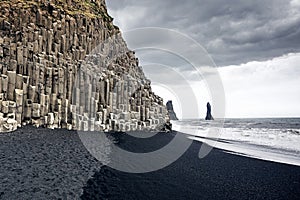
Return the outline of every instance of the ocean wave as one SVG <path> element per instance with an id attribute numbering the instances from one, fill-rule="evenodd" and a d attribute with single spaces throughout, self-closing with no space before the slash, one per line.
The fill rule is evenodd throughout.
<path id="1" fill-rule="evenodd" d="M 219 124 L 216 122 L 207 122 L 199 120 L 183 121 L 179 121 L 173 122 L 174 130 L 193 136 L 200 138 L 205 138 L 213 140 L 224 141 L 228 141 L 229 143 L 240 144 L 244 144 L 258 146 L 265 149 L 276 149 L 280 152 L 299 152 L 299 158 L 300 156 L 300 128 L 280 128 L 276 125 L 270 125 L 270 118 L 265 124 L 262 122 L 257 123 L 255 120 L 252 122 L 247 119 L 247 123 L 241 120 L 236 120 L 235 127 L 234 126 L 234 121 L 232 120 L 229 122 L 230 126 L 228 126 L 228 122 L 225 122 L 224 127 L 219 129 L 220 133 L 216 134 L 212 134 L 211 130 L 218 127 L 214 127 L 214 124 Z M 283 126 L 286 127 L 290 127 L 290 123 Z M 259 123 L 261 127 L 256 127 Z M 295 124 L 295 121 L 292 122 Z"/>

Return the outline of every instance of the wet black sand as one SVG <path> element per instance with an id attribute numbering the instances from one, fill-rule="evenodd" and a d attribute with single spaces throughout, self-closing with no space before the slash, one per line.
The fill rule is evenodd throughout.
<path id="1" fill-rule="evenodd" d="M 158 171 L 142 174 L 131 174 L 118 171 L 105 166 L 88 181 L 81 199 L 168 199 L 172 200 L 177 199 L 300 199 L 300 167 L 270 162 L 238 156 L 225 153 L 217 149 L 213 149 L 209 155 L 203 159 L 198 159 L 198 152 L 202 143 L 194 142 L 181 158 L 171 165 Z M 144 152 L 148 150 L 152 150 L 154 146 L 158 147 L 169 142 L 172 136 L 164 134 L 160 134 L 150 139 L 138 139 L 125 135 L 115 136 L 119 142 L 118 145 L 122 148 L 137 152 Z"/>
<path id="2" fill-rule="evenodd" d="M 115 170 L 101 164 L 90 155 L 81 142 L 75 131 L 39 129 L 28 126 L 8 134 L 0 134 L 0 199 L 81 199 L 119 199 L 300 199 L 300 167 L 258 160 L 229 154 L 214 148 L 209 155 L 203 159 L 199 159 L 198 155 L 201 144 L 200 142 L 194 142 L 181 158 L 166 168 L 153 172 L 141 174 L 131 174 Z M 146 139 L 140 139 L 118 133 L 110 134 L 111 138 L 122 148 L 133 152 L 150 152 L 160 148 L 167 144 L 172 140 L 175 133 L 171 134 L 160 133 L 153 137 Z"/>

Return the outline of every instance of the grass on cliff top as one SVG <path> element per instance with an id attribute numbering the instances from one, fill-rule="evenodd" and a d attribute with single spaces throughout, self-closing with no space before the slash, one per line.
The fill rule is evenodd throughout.
<path id="1" fill-rule="evenodd" d="M 57 9 L 65 11 L 67 14 L 72 15 L 83 15 L 87 17 L 92 18 L 102 17 L 105 21 L 109 22 L 113 22 L 113 18 L 108 15 L 107 12 L 105 5 L 98 6 L 98 5 L 90 0 L 72 0 L 72 5 L 68 5 L 66 0 L 52 0 L 50 1 L 50 5 Z M 42 3 L 41 3 L 36 0 L 0 0 L 0 8 L 8 7 L 8 6 L 12 7 L 23 8 L 30 8 L 34 6 L 42 7 L 48 4 Z"/>

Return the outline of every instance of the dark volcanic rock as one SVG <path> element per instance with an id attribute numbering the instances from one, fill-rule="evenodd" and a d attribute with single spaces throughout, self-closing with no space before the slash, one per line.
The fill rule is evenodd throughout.
<path id="1" fill-rule="evenodd" d="M 207 104 L 207 112 L 205 120 L 214 120 L 214 119 L 211 113 L 211 106 L 209 102 Z"/>
<path id="2" fill-rule="evenodd" d="M 172 101 L 168 101 L 166 105 L 170 119 L 171 120 L 178 120 L 178 119 L 175 112 L 174 111 Z"/>

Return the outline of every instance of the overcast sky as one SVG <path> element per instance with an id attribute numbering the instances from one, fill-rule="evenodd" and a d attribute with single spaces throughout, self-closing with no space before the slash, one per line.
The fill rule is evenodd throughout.
<path id="1" fill-rule="evenodd" d="M 300 11 L 300 0 L 253 0 L 249 1 L 233 0 L 229 1 L 223 0 L 142 0 L 107 0 L 107 4 L 110 15 L 114 18 L 114 23 L 120 27 L 123 33 L 137 28 L 150 27 L 159 27 L 174 30 L 187 35 L 201 45 L 206 50 L 218 67 L 218 72 L 222 79 L 226 97 L 226 117 L 289 117 L 300 116 Z M 154 79 L 158 68 L 146 63 L 155 63 L 165 66 L 177 68 L 181 72 L 186 70 L 187 64 L 173 58 L 169 55 L 155 51 L 142 51 L 137 54 L 142 64 L 147 65 L 144 69 L 149 79 Z M 205 87 L 200 78 L 199 81 L 192 80 L 195 93 L 199 106 L 200 113 L 189 112 L 185 118 L 203 117 L 205 113 L 205 102 L 210 100 L 211 89 Z M 160 87 L 159 83 L 153 87 L 160 95 L 166 98 L 175 98 L 176 92 Z M 188 106 L 192 107 L 189 101 L 175 100 L 175 108 L 179 113 Z M 132 40 L 128 39 L 128 44 L 131 48 Z M 190 49 L 189 46 L 182 45 L 182 48 Z M 175 83 L 179 89 L 180 82 Z M 163 37 L 157 39 L 166 40 Z"/>

